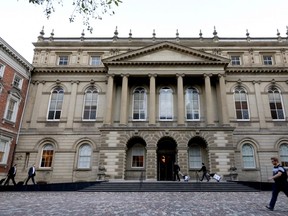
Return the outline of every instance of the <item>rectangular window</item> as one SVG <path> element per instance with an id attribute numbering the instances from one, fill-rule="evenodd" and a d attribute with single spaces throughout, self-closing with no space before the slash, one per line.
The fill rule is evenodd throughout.
<path id="1" fill-rule="evenodd" d="M 101 65 L 101 58 L 98 56 L 91 56 L 90 63 L 90 65 L 97 66 Z"/>
<path id="2" fill-rule="evenodd" d="M 240 56 L 231 56 L 231 65 L 241 65 L 241 63 Z"/>
<path id="3" fill-rule="evenodd" d="M 272 65 L 273 63 L 272 56 L 268 55 L 270 56 L 263 56 L 263 64 L 266 65 Z"/>
<path id="4" fill-rule="evenodd" d="M 5 119 L 11 121 L 11 122 L 15 122 L 16 120 L 18 105 L 18 101 L 12 98 L 11 97 L 7 105 Z"/>
<path id="5" fill-rule="evenodd" d="M 197 168 L 197 169 L 201 167 L 202 161 L 201 154 L 201 150 L 199 146 L 191 146 L 189 149 L 189 167 L 192 168 Z"/>
<path id="6" fill-rule="evenodd" d="M 51 167 L 52 165 L 53 154 L 53 150 L 43 150 L 41 163 L 41 167 Z"/>
<path id="7" fill-rule="evenodd" d="M 136 168 L 143 167 L 144 167 L 144 148 L 142 147 L 134 147 L 132 150 L 132 167 L 138 167 Z"/>
<path id="8" fill-rule="evenodd" d="M 21 89 L 22 85 L 22 78 L 16 75 L 15 74 L 13 82 L 13 86 L 19 89 Z"/>
<path id="9" fill-rule="evenodd" d="M 58 65 L 68 65 L 68 56 L 59 56 L 59 60 Z"/>
<path id="10" fill-rule="evenodd" d="M 4 65 L 0 63 L 0 77 L 1 79 L 4 75 L 4 71 L 5 67 Z"/>
<path id="11" fill-rule="evenodd" d="M 8 139 L 4 139 L 0 137 L 0 164 L 6 164 L 7 162 L 9 152 L 10 148 L 10 142 L 12 142 Z"/>

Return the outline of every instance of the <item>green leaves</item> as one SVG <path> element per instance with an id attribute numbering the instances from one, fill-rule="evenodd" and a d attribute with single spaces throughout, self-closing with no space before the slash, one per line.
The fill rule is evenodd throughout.
<path id="1" fill-rule="evenodd" d="M 83 25 L 87 27 L 87 30 L 91 32 L 92 34 L 93 28 L 90 23 L 90 18 L 94 19 L 98 19 L 101 20 L 103 15 L 105 14 L 112 15 L 116 13 L 112 10 L 112 6 L 119 6 L 119 4 L 123 2 L 120 0 L 70 0 L 72 5 L 74 8 L 69 19 L 70 22 L 74 22 L 76 18 L 78 15 L 82 16 L 83 24 Z M 45 9 L 44 10 L 45 16 L 46 14 L 47 19 L 56 11 L 55 8 L 55 4 L 60 4 L 63 8 L 64 6 L 63 0 L 29 0 L 29 4 L 30 3 L 37 5 L 44 5 Z M 65 0 L 66 5 L 68 1 L 69 0 Z"/>

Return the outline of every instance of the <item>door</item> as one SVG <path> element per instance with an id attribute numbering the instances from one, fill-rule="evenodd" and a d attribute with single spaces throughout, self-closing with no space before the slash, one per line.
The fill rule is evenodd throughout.
<path id="1" fill-rule="evenodd" d="M 175 154 L 167 153 L 159 153 L 158 156 L 158 180 L 161 181 L 173 181 L 173 168 L 175 160 Z"/>

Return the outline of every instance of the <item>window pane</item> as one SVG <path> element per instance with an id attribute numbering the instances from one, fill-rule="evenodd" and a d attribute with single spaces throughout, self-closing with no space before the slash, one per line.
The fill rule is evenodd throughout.
<path id="1" fill-rule="evenodd" d="M 52 165 L 54 150 L 52 145 L 48 144 L 43 147 L 42 154 L 41 165 L 39 166 L 44 167 L 51 167 Z"/>
<path id="2" fill-rule="evenodd" d="M 86 144 L 82 145 L 79 149 L 78 166 L 78 168 L 90 168 L 91 164 L 91 156 L 92 150 L 90 145 Z"/>
<path id="3" fill-rule="evenodd" d="M 201 166 L 202 160 L 201 155 L 201 151 L 200 146 L 196 145 L 194 145 L 189 147 L 189 167 L 192 168 L 200 168 Z"/>
<path id="4" fill-rule="evenodd" d="M 145 120 L 146 118 L 146 109 L 147 105 L 146 95 L 146 91 L 144 88 L 140 87 L 138 88 L 136 88 L 133 93 L 133 119 L 136 120 Z"/>
<path id="5" fill-rule="evenodd" d="M 197 89 L 193 88 L 188 88 L 185 92 L 185 96 L 186 112 L 186 116 L 187 120 L 198 120 L 199 118 L 199 94 Z"/>
<path id="6" fill-rule="evenodd" d="M 280 91 L 276 88 L 275 87 L 271 87 L 268 91 L 269 102 L 271 114 L 272 119 L 285 119 L 283 107 L 282 103 L 282 99 Z"/>
<path id="7" fill-rule="evenodd" d="M 257 166 L 255 166 L 254 149 L 252 146 L 253 145 L 248 144 L 244 144 L 242 148 L 243 167 L 246 168 L 254 168 Z"/>
<path id="8" fill-rule="evenodd" d="M 83 119 L 88 120 L 96 120 L 97 103 L 98 95 L 97 89 L 93 87 L 91 87 L 86 90 L 85 95 L 84 101 L 85 107 L 84 105 Z"/>
<path id="9" fill-rule="evenodd" d="M 132 148 L 132 167 L 144 167 L 144 153 L 145 151 L 144 146 L 135 146 L 133 147 Z"/>
<path id="10" fill-rule="evenodd" d="M 49 110 L 48 115 L 48 119 L 54 120 L 59 119 L 60 119 L 62 107 L 64 95 L 64 92 L 62 88 L 60 87 L 56 87 L 52 92 L 50 102 Z"/>

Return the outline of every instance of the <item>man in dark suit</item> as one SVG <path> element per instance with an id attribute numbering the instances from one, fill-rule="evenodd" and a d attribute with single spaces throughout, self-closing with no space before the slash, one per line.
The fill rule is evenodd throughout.
<path id="1" fill-rule="evenodd" d="M 17 171 L 16 166 L 17 168 L 17 164 L 13 164 L 15 165 L 11 167 L 8 172 L 7 178 L 4 184 L 5 187 L 5 185 L 9 185 L 10 178 L 11 179 L 15 187 L 16 184 L 15 179 L 14 180 Z"/>
<path id="2" fill-rule="evenodd" d="M 29 169 L 28 173 L 28 177 L 25 183 L 26 186 L 27 184 L 30 179 L 31 178 L 34 185 L 35 185 L 35 182 L 34 177 L 36 174 L 35 164 L 33 164 Z"/>

